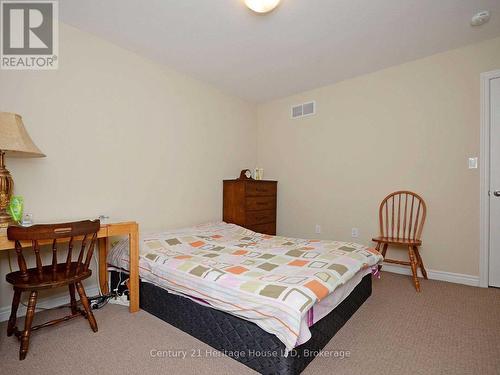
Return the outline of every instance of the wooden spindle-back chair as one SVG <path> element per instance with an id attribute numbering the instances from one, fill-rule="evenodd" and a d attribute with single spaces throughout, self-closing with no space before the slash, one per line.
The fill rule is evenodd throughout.
<path id="1" fill-rule="evenodd" d="M 427 209 L 424 200 L 417 194 L 410 191 L 398 191 L 388 195 L 381 203 L 379 209 L 379 220 L 380 230 L 379 237 L 373 238 L 377 245 L 377 250 L 381 251 L 386 263 L 392 263 L 410 266 L 412 270 L 414 284 L 417 291 L 420 292 L 420 284 L 417 275 L 417 271 L 420 266 L 423 277 L 427 280 L 427 274 L 418 247 L 422 245 L 421 236 L 426 217 L 426 213 Z M 387 249 L 389 245 L 404 246 L 408 248 L 409 262 L 391 259 L 386 258 Z"/>
<path id="2" fill-rule="evenodd" d="M 30 227 L 12 226 L 8 227 L 7 232 L 9 240 L 15 241 L 15 248 L 17 255 L 19 270 L 6 275 L 6 280 L 13 285 L 14 291 L 11 313 L 6 331 L 8 336 L 16 335 L 21 340 L 19 356 L 21 360 L 25 358 L 28 350 L 30 336 L 32 331 L 68 320 L 78 316 L 86 316 L 94 333 L 98 330 L 97 324 L 90 307 L 82 282 L 86 278 L 90 277 L 92 272 L 89 267 L 93 253 L 100 224 L 99 220 L 91 221 L 83 221 L 59 224 L 45 225 L 35 225 Z M 32 327 L 38 293 L 38 290 L 65 286 L 69 287 L 71 315 Z M 21 331 L 16 328 L 17 311 L 23 291 L 30 291 L 24 329 Z M 39 248 L 44 245 L 50 245 L 52 249 L 52 260 L 50 265 L 43 265 Z M 28 268 L 22 251 L 30 247 L 34 251 L 36 262 L 36 267 Z M 58 263 L 57 255 L 62 242 L 68 243 L 68 252 L 64 262 Z M 80 249 L 77 260 L 73 262 L 73 249 L 78 242 Z M 75 297 L 75 288 L 79 295 L 84 311 L 78 309 Z"/>

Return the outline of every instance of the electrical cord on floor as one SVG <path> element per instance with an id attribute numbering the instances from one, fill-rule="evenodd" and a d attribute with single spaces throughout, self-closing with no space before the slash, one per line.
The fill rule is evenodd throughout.
<path id="1" fill-rule="evenodd" d="M 89 301 L 91 302 L 92 309 L 97 309 L 101 308 L 107 304 L 110 300 L 119 298 L 120 296 L 124 294 L 125 293 L 120 294 L 119 289 L 119 287 L 125 284 L 127 280 L 127 279 L 122 281 L 122 271 L 120 268 L 119 275 L 119 279 L 117 284 L 115 288 L 110 293 L 106 295 L 102 295 L 94 297 L 89 297 Z M 97 302 L 92 302 L 92 301 L 96 301 Z"/>

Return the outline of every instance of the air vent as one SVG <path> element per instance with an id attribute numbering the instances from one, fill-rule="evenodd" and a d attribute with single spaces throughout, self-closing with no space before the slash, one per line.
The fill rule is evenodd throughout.
<path id="1" fill-rule="evenodd" d="M 316 104 L 313 100 L 312 102 L 302 103 L 304 104 L 295 105 L 291 107 L 291 117 L 292 119 L 296 119 L 308 116 L 315 115 L 315 110 Z"/>

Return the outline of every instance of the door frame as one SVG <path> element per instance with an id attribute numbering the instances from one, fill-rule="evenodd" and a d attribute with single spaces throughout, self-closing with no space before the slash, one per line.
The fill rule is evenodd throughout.
<path id="1" fill-rule="evenodd" d="M 488 71 L 490 72 L 481 73 L 480 78 L 481 85 L 480 100 L 481 104 L 480 115 L 481 115 L 480 122 L 480 244 L 479 285 L 482 287 L 488 287 L 489 277 L 489 239 L 490 231 L 489 213 L 490 165 L 490 130 L 491 126 L 490 109 L 490 86 L 489 84 L 492 79 L 500 78 L 500 70 Z"/>

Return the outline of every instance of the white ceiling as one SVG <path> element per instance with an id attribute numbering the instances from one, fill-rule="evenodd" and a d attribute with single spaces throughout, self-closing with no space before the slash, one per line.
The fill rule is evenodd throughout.
<path id="1" fill-rule="evenodd" d="M 257 15 L 246 8 L 241 0 L 62 0 L 60 4 L 61 21 L 95 34 L 114 43 L 220 88 L 224 91 L 254 102 L 261 102 L 322 86 L 436 53 L 500 35 L 500 0 L 284 0 L 276 10 L 266 15 Z M 488 8 L 493 13 L 490 22 L 479 28 L 471 28 L 470 20 L 474 12 Z"/>

